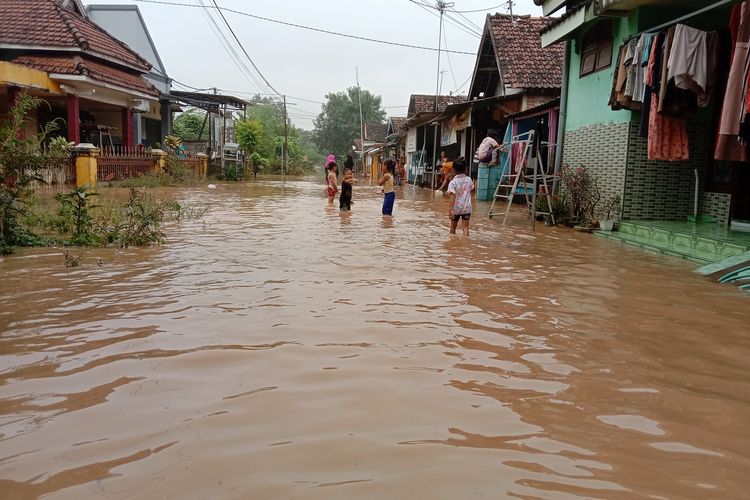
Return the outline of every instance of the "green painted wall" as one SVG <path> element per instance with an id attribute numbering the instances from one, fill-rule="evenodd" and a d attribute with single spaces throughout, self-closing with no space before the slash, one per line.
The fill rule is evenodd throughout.
<path id="1" fill-rule="evenodd" d="M 633 113 L 627 110 L 613 111 L 608 105 L 611 92 L 617 53 L 623 40 L 632 34 L 638 33 L 638 18 L 637 11 L 631 11 L 630 15 L 626 18 L 614 21 L 613 64 L 608 68 L 581 78 L 579 76 L 581 59 L 579 39 L 571 42 L 571 54 L 568 78 L 568 99 L 566 125 L 566 131 L 576 130 L 582 127 L 600 124 L 630 122 Z"/>

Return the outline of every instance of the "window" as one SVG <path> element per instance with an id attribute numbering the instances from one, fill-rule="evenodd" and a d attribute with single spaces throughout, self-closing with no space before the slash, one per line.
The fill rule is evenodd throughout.
<path id="1" fill-rule="evenodd" d="M 582 77 L 601 70 L 610 67 L 612 63 L 613 46 L 612 21 L 606 21 L 598 24 L 589 30 L 583 37 L 582 42 L 580 77 Z"/>

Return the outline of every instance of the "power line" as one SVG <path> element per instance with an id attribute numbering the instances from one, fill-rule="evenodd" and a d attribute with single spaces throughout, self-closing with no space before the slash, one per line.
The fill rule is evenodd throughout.
<path id="1" fill-rule="evenodd" d="M 499 5 L 483 9 L 458 11 L 454 10 L 452 11 L 459 14 L 485 12 L 500 8 L 505 6 L 509 3 L 507 1 Z"/>
<path id="2" fill-rule="evenodd" d="M 249 82 L 253 84 L 260 90 L 263 86 L 246 66 L 239 58 L 239 56 L 222 32 L 206 6 L 202 2 L 202 0 L 197 1 L 201 4 L 194 7 L 200 7 L 204 16 L 209 21 L 209 25 L 227 54 L 243 75 Z"/>
<path id="3" fill-rule="evenodd" d="M 447 59 L 450 70 L 454 84 L 454 89 L 457 85 L 455 74 L 449 54 L 446 54 Z M 443 40 L 445 44 L 446 50 L 448 49 L 447 39 L 446 34 L 444 29 L 443 34 Z"/>
<path id="4" fill-rule="evenodd" d="M 454 10 L 450 9 L 451 13 L 457 14 L 457 15 L 477 30 L 481 32 L 483 31 L 483 29 L 462 13 Z"/>
<path id="5" fill-rule="evenodd" d="M 436 12 L 434 11 L 435 7 L 425 3 L 414 0 L 407 0 L 416 5 L 429 13 L 434 16 L 439 18 L 441 16 Z M 479 34 L 468 28 L 455 22 L 451 21 L 449 23 L 461 31 L 474 37 L 481 38 Z M 455 53 L 454 50 L 450 52 Z"/>
<path id="6" fill-rule="evenodd" d="M 474 28 L 470 26 L 468 26 L 462 22 L 455 18 L 450 15 L 449 10 L 445 14 L 446 19 L 455 23 L 464 28 L 475 36 L 481 39 L 481 33 L 478 27 Z"/>
<path id="7" fill-rule="evenodd" d="M 215 7 L 237 43 L 245 55 L 252 66 L 256 71 L 261 78 L 270 89 L 274 91 L 277 95 L 281 95 L 269 82 L 259 69 L 252 59 L 235 33 L 231 26 L 228 22 L 221 9 L 217 4 L 216 0 L 212 0 Z"/>
<path id="8" fill-rule="evenodd" d="M 458 94 L 463 87 L 470 81 L 473 75 L 470 75 L 465 82 L 455 90 L 456 94 Z"/>
<path id="9" fill-rule="evenodd" d="M 437 48 L 416 45 L 389 41 L 342 33 L 278 20 L 248 13 L 225 7 L 218 8 L 226 12 L 231 12 L 240 15 L 269 22 L 311 31 L 337 36 L 365 41 L 382 44 L 421 50 L 437 51 Z M 194 8 L 200 6 L 191 4 L 161 0 L 133 0 L 137 2 Z M 475 56 L 475 53 L 466 51 L 454 51 L 449 52 L 456 54 L 468 55 Z"/>

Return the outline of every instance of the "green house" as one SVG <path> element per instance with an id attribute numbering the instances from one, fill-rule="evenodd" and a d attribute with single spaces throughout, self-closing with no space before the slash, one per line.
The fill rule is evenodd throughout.
<path id="1" fill-rule="evenodd" d="M 651 248 L 660 239 L 660 250 L 704 262 L 715 261 L 750 249 L 750 234 L 731 230 L 750 229 L 750 189 L 750 153 L 732 161 L 714 159 L 735 43 L 732 22 L 733 11 L 737 20 L 741 7 L 750 12 L 750 3 L 732 0 L 533 0 L 556 19 L 542 33 L 542 45 L 546 46 L 563 41 L 567 42 L 565 72 L 561 101 L 560 140 L 563 166 L 584 166 L 597 176 L 603 199 L 618 194 L 621 198 L 622 235 L 615 235 L 630 243 Z M 614 109 L 610 106 L 622 45 L 645 34 L 663 33 L 666 38 L 669 29 L 680 24 L 708 33 L 718 41 L 716 70 L 711 72 L 715 81 L 708 106 L 699 106 L 683 121 L 689 150 L 680 160 L 649 159 L 650 133 L 648 117 L 642 130 L 642 110 Z M 689 221 L 714 221 L 698 224 Z"/>

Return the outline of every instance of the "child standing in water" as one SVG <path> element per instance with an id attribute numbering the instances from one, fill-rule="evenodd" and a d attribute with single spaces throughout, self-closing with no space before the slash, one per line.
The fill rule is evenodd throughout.
<path id="1" fill-rule="evenodd" d="M 455 175 L 448 185 L 447 193 L 450 195 L 450 204 L 449 215 L 451 222 L 450 233 L 455 235 L 459 219 L 462 220 L 462 231 L 465 236 L 469 236 L 469 221 L 472 211 L 472 193 L 474 190 L 474 184 L 472 180 L 465 175 L 466 169 L 466 163 L 463 157 L 453 161 L 453 170 Z"/>
<path id="2" fill-rule="evenodd" d="M 351 211 L 353 185 L 356 181 L 350 168 L 345 168 L 341 187 L 340 202 L 340 211 Z"/>
<path id="3" fill-rule="evenodd" d="M 338 191 L 336 171 L 337 166 L 335 160 L 327 164 L 327 186 L 328 206 L 332 207 L 335 196 Z"/>
<path id="4" fill-rule="evenodd" d="M 392 216 L 392 213 L 395 200 L 394 183 L 395 162 L 391 159 L 389 159 L 384 162 L 384 172 L 379 181 L 378 180 L 378 185 L 383 187 L 384 199 L 382 210 L 382 214 L 385 216 Z"/>

